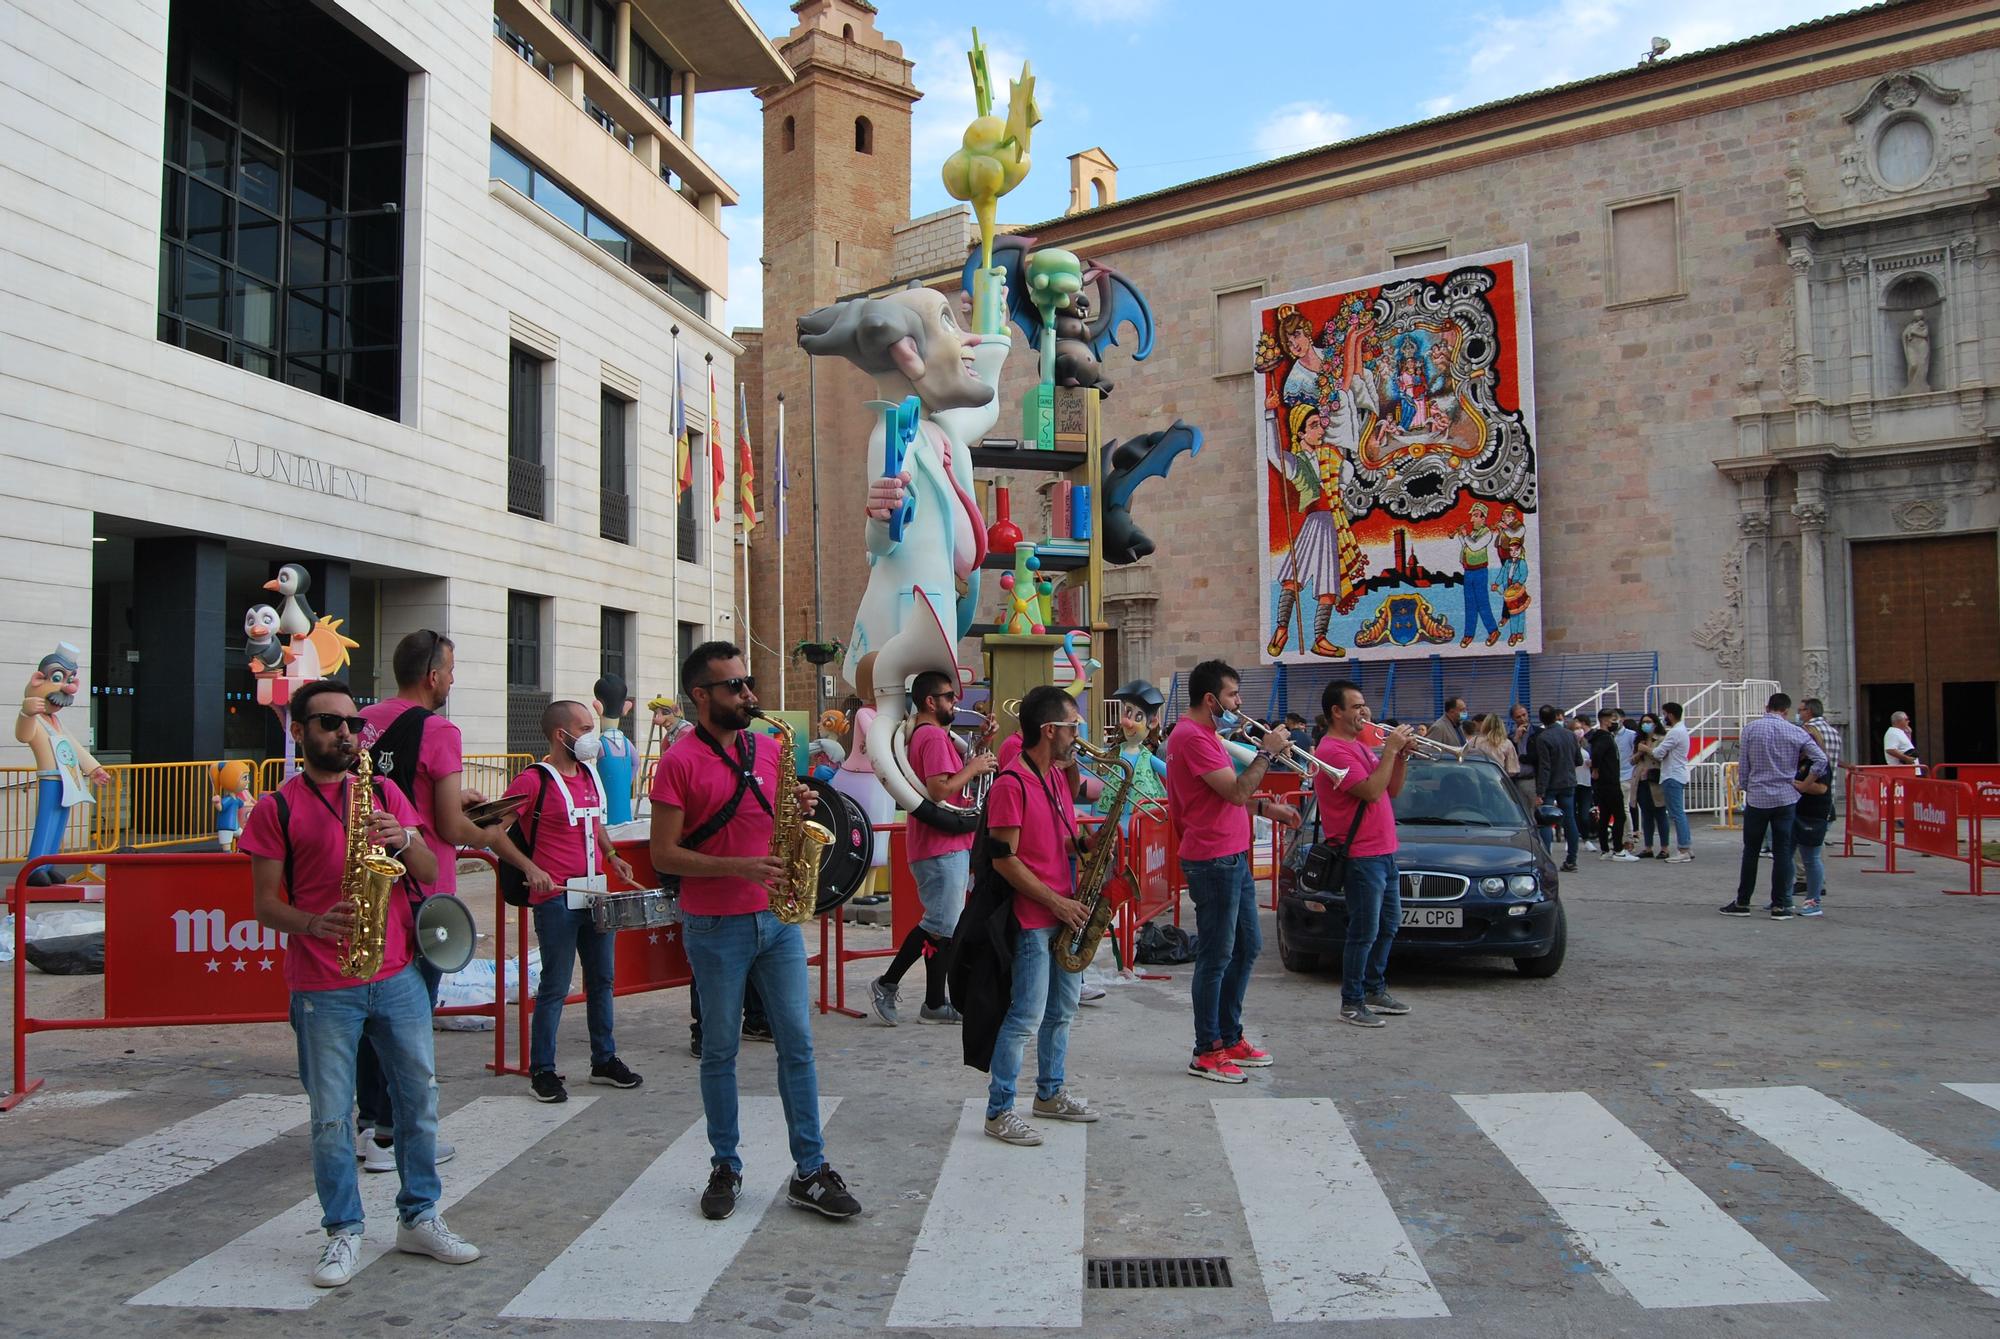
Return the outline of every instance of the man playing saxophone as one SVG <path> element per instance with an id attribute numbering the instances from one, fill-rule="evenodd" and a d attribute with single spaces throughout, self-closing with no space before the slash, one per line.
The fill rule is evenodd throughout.
<path id="1" fill-rule="evenodd" d="M 403 863 L 409 876 L 424 885 L 436 879 L 436 857 L 421 838 L 417 811 L 392 781 L 374 780 L 373 813 L 364 832 L 349 832 L 356 799 L 351 790 L 365 723 L 345 682 L 328 679 L 305 684 L 291 695 L 290 730 L 299 747 L 302 769 L 253 810 L 239 847 L 251 856 L 257 922 L 289 937 L 283 962 L 304 1087 L 310 1102 L 314 1178 L 327 1239 L 310 1279 L 319 1287 L 340 1287 L 360 1268 L 363 1219 L 351 1124 L 358 1048 L 364 1033 L 375 1048 L 393 1097 L 398 1171 L 396 1248 L 459 1265 L 476 1259 L 480 1250 L 450 1231 L 437 1211 L 441 1188 L 435 1165 L 437 1125 L 430 995 L 415 964 L 412 900 L 399 894 L 388 898 L 380 969 L 363 981 L 342 975 L 342 946 L 362 932 L 343 888 L 351 848 L 377 847 Z"/>
<path id="2" fill-rule="evenodd" d="M 1029 1036 L 1036 1036 L 1038 1069 L 1033 1114 L 1049 1120 L 1096 1122 L 1098 1113 L 1064 1086 L 1068 1030 L 1079 1003 L 1082 974 L 1061 970 L 1053 960 L 1053 942 L 1064 929 L 1080 929 L 1089 918 L 1084 904 L 1076 900 L 1073 857 L 1083 851 L 1067 769 L 1073 764 L 1081 722 L 1073 698 L 1060 688 L 1046 685 L 1031 690 L 1020 703 L 1020 754 L 998 773 L 988 793 L 985 820 L 988 841 L 994 842 L 992 868 L 1014 890 L 1012 913 L 1018 928 L 1012 959 L 1011 999 L 992 1051 L 985 1134 L 1019 1147 L 1039 1145 L 1043 1137 L 1014 1112 L 1016 1086 Z"/>
<path id="3" fill-rule="evenodd" d="M 772 909 L 773 894 L 786 888 L 791 870 L 772 850 L 780 786 L 795 786 L 799 810 L 810 816 L 817 797 L 791 775 L 780 776 L 778 742 L 748 730 L 758 700 L 739 647 L 714 640 L 696 647 L 682 665 L 681 682 L 695 709 L 696 725 L 658 761 L 651 788 L 650 856 L 655 870 L 680 878 L 683 943 L 702 1005 L 700 1087 L 712 1151 L 711 1174 L 699 1204 L 704 1217 L 721 1221 L 732 1214 L 742 1184 L 736 1070 L 746 984 L 753 982 L 766 1007 L 777 1053 L 779 1087 L 794 1165 L 787 1201 L 835 1219 L 853 1217 L 861 1207 L 824 1156 L 810 1019 L 806 955 L 799 925 L 782 922 Z"/>
<path id="4" fill-rule="evenodd" d="M 884 1024 L 894 1026 L 898 1022 L 897 997 L 900 980 L 921 955 L 925 963 L 925 998 L 918 1017 L 922 1023 L 957 1024 L 961 1018 L 946 998 L 946 952 L 965 902 L 974 832 L 952 833 L 934 826 L 912 813 L 906 822 L 907 856 L 923 910 L 921 921 L 907 934 L 888 970 L 870 986 L 873 1011 Z M 916 779 L 922 780 L 931 801 L 966 808 L 973 803 L 964 788 L 976 778 L 995 772 L 994 755 L 980 751 L 963 760 L 947 729 L 956 716 L 958 696 L 955 679 L 939 670 L 917 674 L 912 690 L 916 725 L 909 742 L 908 757 Z"/>

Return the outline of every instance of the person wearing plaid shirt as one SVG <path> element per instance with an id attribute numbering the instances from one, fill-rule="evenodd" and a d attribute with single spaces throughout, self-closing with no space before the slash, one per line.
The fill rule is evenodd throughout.
<path id="1" fill-rule="evenodd" d="M 1843 741 L 1840 731 L 1825 717 L 1823 703 L 1817 698 L 1806 698 L 1799 703 L 1800 720 L 1807 732 L 1819 743 L 1828 760 L 1823 790 L 1805 771 L 1809 764 L 1801 767 L 1801 779 L 1810 783 L 1802 791 L 1795 813 L 1795 843 L 1799 866 L 1793 887 L 1799 916 L 1821 917 L 1825 886 L 1823 845 L 1835 807 L 1835 787 L 1841 762 Z"/>
<path id="2" fill-rule="evenodd" d="M 1786 921 L 1797 915 L 1792 906 L 1795 809 L 1805 784 L 1798 780 L 1801 758 L 1810 762 L 1813 779 L 1831 782 L 1827 756 L 1812 736 L 1788 719 L 1793 700 L 1781 691 L 1768 698 L 1765 715 L 1743 727 L 1740 743 L 1739 771 L 1745 795 L 1743 850 L 1736 898 L 1719 909 L 1725 915 L 1748 916 L 1756 884 L 1761 850 L 1767 832 L 1770 836 L 1774 860 L 1770 916 Z"/>

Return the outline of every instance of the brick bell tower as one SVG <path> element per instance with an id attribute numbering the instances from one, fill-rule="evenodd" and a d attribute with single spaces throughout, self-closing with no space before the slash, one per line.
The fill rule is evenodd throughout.
<path id="1" fill-rule="evenodd" d="M 816 375 L 817 423 L 808 394 L 808 357 L 797 347 L 796 320 L 816 307 L 887 282 L 893 277 L 895 230 L 910 218 L 912 105 L 920 97 L 901 47 L 875 30 L 876 7 L 865 0 L 798 0 L 796 27 L 777 45 L 798 78 L 790 85 L 761 88 L 764 166 L 762 396 L 752 413 L 765 442 L 775 429 L 777 394 L 784 394 L 790 533 L 785 539 L 784 646 L 778 647 L 778 526 L 765 523 L 752 534 L 750 627 L 768 647 L 754 657 L 760 677 L 771 676 L 762 698 L 775 706 L 776 658 L 784 659 L 788 708 L 810 709 L 814 701 L 814 667 L 790 662 L 790 647 L 820 631 L 828 639 L 846 640 L 865 580 L 861 475 L 867 428 L 862 402 L 873 397 L 870 383 L 843 362 L 822 359 Z M 815 625 L 811 454 L 816 432 L 821 499 L 822 603 Z M 760 488 L 766 519 L 776 521 L 775 488 Z M 826 671 L 839 675 L 838 659 Z"/>

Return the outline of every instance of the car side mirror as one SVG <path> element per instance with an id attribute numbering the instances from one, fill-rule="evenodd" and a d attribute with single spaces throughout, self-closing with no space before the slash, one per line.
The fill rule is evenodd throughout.
<path id="1" fill-rule="evenodd" d="M 1560 825 L 1562 818 L 1562 812 L 1559 807 L 1551 804 L 1544 804 L 1536 809 L 1536 818 L 1538 826 L 1554 827 Z"/>

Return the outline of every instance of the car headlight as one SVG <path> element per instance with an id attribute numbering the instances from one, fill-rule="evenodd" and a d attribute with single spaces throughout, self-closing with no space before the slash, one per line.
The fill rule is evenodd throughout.
<path id="1" fill-rule="evenodd" d="M 1508 880 L 1498 876 L 1488 876 L 1479 880 L 1478 886 L 1481 893 L 1490 896 L 1500 896 L 1507 888 Z"/>
<path id="2" fill-rule="evenodd" d="M 1509 877 L 1506 881 L 1508 892 L 1515 897 L 1532 898 L 1538 894 L 1538 886 L 1536 878 L 1530 874 L 1518 874 Z"/>

